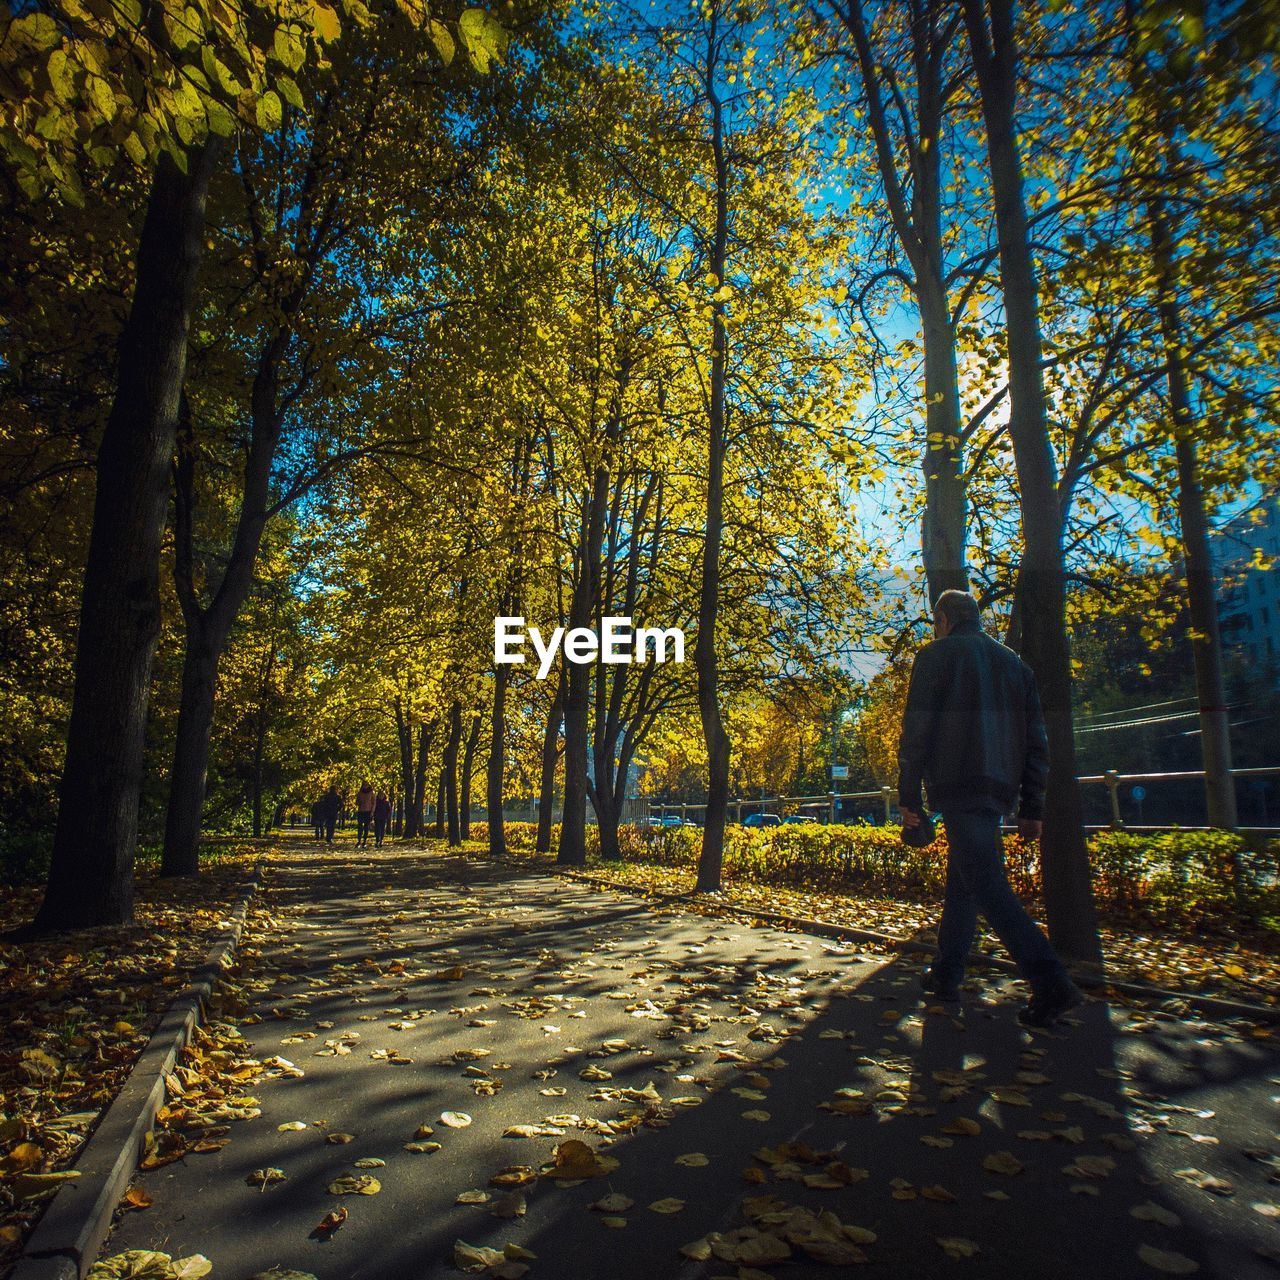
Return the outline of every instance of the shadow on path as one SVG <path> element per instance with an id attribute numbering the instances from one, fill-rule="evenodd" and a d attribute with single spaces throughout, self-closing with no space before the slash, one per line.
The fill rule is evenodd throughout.
<path id="1" fill-rule="evenodd" d="M 513 1241 L 536 1254 L 529 1280 L 646 1280 L 739 1274 L 736 1266 L 683 1260 L 680 1245 L 743 1225 L 742 1197 L 770 1195 L 876 1233 L 864 1272 L 910 1279 L 968 1267 L 981 1276 L 1088 1280 L 1156 1275 L 1137 1253 L 1144 1244 L 1198 1261 L 1202 1274 L 1251 1280 L 1275 1273 L 1252 1250 L 1266 1245 L 1268 1221 L 1249 1206 L 1274 1200 L 1267 1165 L 1244 1157 L 1241 1148 L 1274 1151 L 1274 1042 L 1091 1002 L 1072 1026 L 1033 1035 L 1016 1026 L 1017 986 L 1006 980 L 974 982 L 960 1013 L 921 1003 L 914 963 L 854 945 L 665 910 L 514 867 L 441 854 L 349 850 L 288 852 L 273 870 L 266 902 L 271 918 L 239 971 L 243 999 L 261 1021 L 243 1028 L 259 1056 L 286 1055 L 307 1074 L 254 1085 L 263 1116 L 234 1127 L 229 1147 L 144 1175 L 156 1207 L 123 1220 L 108 1252 L 139 1246 L 208 1254 L 218 1280 L 243 1280 L 276 1264 L 333 1280 L 444 1280 L 456 1239 L 494 1248 Z M 556 1142 L 579 1137 L 598 1147 L 628 1112 L 642 1116 L 634 1133 L 599 1148 L 620 1162 L 613 1174 L 565 1187 L 540 1178 L 523 1187 L 524 1216 L 495 1218 L 490 1178 L 503 1167 L 545 1165 Z M 343 1197 L 350 1221 L 326 1244 L 306 1236 L 337 1200 L 325 1188 L 363 1156 L 383 1160 L 380 1195 Z M 770 1272 L 803 1280 L 835 1271 L 797 1252 Z M 1189 1166 L 1236 1184 L 1235 1196 L 1215 1196 L 1174 1173 Z M 289 1180 L 262 1193 L 244 1185 L 248 1174 L 267 1165 L 284 1168 Z M 1182 1219 L 1178 1227 L 1132 1217 L 1130 1209 L 1150 1202 Z M 416 1155 L 403 1146 L 427 1122 L 443 1149 Z M 613 1192 L 635 1203 L 613 1216 L 587 1208 Z M 504 1137 L 511 1125 L 554 1125 L 562 1135 Z M 938 1240 L 972 1241 L 976 1259 L 951 1259 Z M 470 1127 L 450 1131 L 438 1119 L 446 1109 L 472 1114 Z M 488 1191 L 487 1204 L 455 1204 L 464 1190 Z M 623 1088 L 659 1094 L 661 1103 L 618 1096 Z M 674 1197 L 684 1206 L 668 1215 L 648 1206 Z M 346 1146 L 324 1142 L 333 1130 L 356 1135 Z"/>

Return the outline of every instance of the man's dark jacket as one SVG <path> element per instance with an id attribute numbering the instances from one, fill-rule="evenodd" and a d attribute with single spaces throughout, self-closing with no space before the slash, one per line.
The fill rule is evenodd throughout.
<path id="1" fill-rule="evenodd" d="M 914 660 L 899 746 L 899 803 L 902 808 L 922 809 L 922 781 L 933 810 L 972 809 L 994 804 L 1005 813 L 1019 800 L 1019 817 L 1041 818 L 1048 762 L 1046 733 L 1033 673 L 1017 654 L 986 635 L 976 621 L 958 624 L 949 634 L 926 645 Z"/>

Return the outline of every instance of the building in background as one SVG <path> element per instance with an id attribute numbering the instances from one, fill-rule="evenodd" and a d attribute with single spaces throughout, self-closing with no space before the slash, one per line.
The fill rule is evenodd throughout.
<path id="1" fill-rule="evenodd" d="M 1273 679 L 1280 678 L 1280 501 L 1271 499 L 1261 506 L 1261 519 L 1257 519 L 1258 509 L 1232 519 L 1214 534 L 1212 547 L 1219 597 L 1220 623 L 1225 650 L 1260 672 L 1269 670 Z"/>

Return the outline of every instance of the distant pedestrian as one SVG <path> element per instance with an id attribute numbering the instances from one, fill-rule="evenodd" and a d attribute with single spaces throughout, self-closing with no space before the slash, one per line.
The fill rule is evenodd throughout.
<path id="1" fill-rule="evenodd" d="M 899 745 L 899 802 L 904 828 L 917 828 L 922 822 L 922 781 L 931 806 L 940 811 L 949 849 L 945 895 L 935 960 L 924 978 L 924 990 L 944 1000 L 957 1000 L 967 958 L 975 939 L 980 910 L 1012 957 L 1033 993 L 1018 1018 L 1025 1026 L 1046 1027 L 1084 1000 L 1057 955 L 1011 889 L 1004 868 L 1000 820 L 1018 800 L 1018 832 L 1027 841 L 1039 840 L 1048 761 L 1047 739 L 1034 676 L 1018 655 L 982 632 L 977 601 L 967 593 L 953 590 L 942 592 L 933 611 L 937 638 L 918 653 L 913 667 Z"/>
<path id="2" fill-rule="evenodd" d="M 326 842 L 332 845 L 339 815 L 342 809 L 342 800 L 335 785 L 331 785 L 321 801 Z"/>
<path id="3" fill-rule="evenodd" d="M 324 839 L 325 827 L 324 803 L 322 799 L 314 802 L 310 809 L 310 816 L 314 834 L 314 839 L 318 841 Z"/>
<path id="4" fill-rule="evenodd" d="M 373 813 L 375 840 L 375 847 L 382 848 L 383 841 L 392 816 L 392 807 L 389 799 L 383 791 L 379 790 L 376 796 Z"/>
<path id="5" fill-rule="evenodd" d="M 367 847 L 375 806 L 375 792 L 373 786 L 366 780 L 358 791 L 356 799 L 357 833 L 357 848 Z"/>

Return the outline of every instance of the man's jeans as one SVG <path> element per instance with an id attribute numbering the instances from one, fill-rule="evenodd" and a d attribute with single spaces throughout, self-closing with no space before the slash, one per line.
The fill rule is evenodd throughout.
<path id="1" fill-rule="evenodd" d="M 938 951 L 932 972 L 943 985 L 958 985 L 963 978 L 967 956 L 975 941 L 978 913 L 982 913 L 1035 992 L 1047 989 L 1068 978 L 1066 972 L 1047 939 L 1028 914 L 1010 887 L 1005 873 L 999 813 L 987 809 L 975 811 L 945 811 L 941 814 L 949 848 L 944 906 L 938 933 Z"/>

